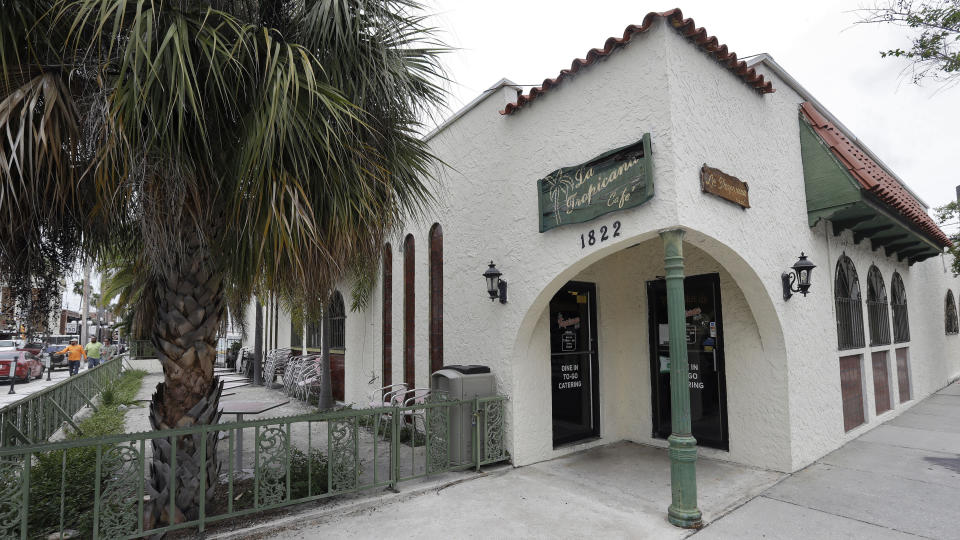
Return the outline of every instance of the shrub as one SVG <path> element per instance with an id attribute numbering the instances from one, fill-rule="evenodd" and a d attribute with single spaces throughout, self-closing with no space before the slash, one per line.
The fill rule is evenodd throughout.
<path id="1" fill-rule="evenodd" d="M 327 489 L 328 464 L 326 456 L 318 449 L 312 449 L 309 455 L 297 448 L 292 448 L 290 457 L 291 483 L 291 497 L 294 499 L 326 493 Z M 308 471 L 310 475 L 310 480 L 308 484 Z"/>
<path id="2" fill-rule="evenodd" d="M 92 534 L 96 479 L 96 446 L 89 446 L 36 454 L 31 468 L 29 522 L 31 536 L 60 530 L 60 509 L 62 492 L 64 513 L 62 528 L 78 530 L 81 538 L 91 538 Z M 124 373 L 101 393 L 102 406 L 95 413 L 78 424 L 82 433 L 68 431 L 66 439 L 93 438 L 124 432 L 124 411 L 118 411 L 116 405 L 132 403 L 146 373 L 141 370 L 131 370 Z M 108 471 L 105 466 L 99 481 L 107 480 Z"/>

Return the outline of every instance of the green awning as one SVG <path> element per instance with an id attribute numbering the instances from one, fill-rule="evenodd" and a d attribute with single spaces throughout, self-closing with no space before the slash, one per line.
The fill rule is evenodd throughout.
<path id="1" fill-rule="evenodd" d="M 855 244 L 869 240 L 871 249 L 883 248 L 887 256 L 897 256 L 898 260 L 912 264 L 942 253 L 942 248 L 925 234 L 912 222 L 891 209 L 853 177 L 846 166 L 837 158 L 801 113 L 799 120 L 802 158 L 808 214 L 808 223 L 812 227 L 822 219 L 831 221 L 833 234 L 838 235 L 844 230 L 852 230 Z"/>

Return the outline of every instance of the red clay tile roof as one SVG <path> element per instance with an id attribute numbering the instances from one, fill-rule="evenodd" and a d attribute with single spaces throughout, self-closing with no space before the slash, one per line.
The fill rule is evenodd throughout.
<path id="1" fill-rule="evenodd" d="M 577 73 L 583 68 L 592 64 L 628 43 L 635 34 L 646 32 L 650 28 L 657 17 L 665 18 L 681 35 L 712 56 L 720 63 L 760 93 L 771 93 L 775 91 L 771 82 L 767 81 L 753 69 L 747 66 L 746 62 L 738 60 L 736 54 L 728 51 L 727 46 L 719 43 L 716 37 L 708 35 L 705 29 L 697 28 L 693 19 L 684 19 L 679 7 L 662 13 L 650 12 L 644 17 L 642 25 L 628 25 L 621 38 L 611 37 L 607 39 L 603 49 L 592 48 L 587 54 L 585 59 L 574 59 L 570 69 L 562 70 L 556 78 L 544 80 L 541 86 L 532 88 L 527 95 L 519 95 L 516 103 L 510 103 L 500 113 L 506 115 L 511 114 L 546 92 Z"/>
<path id="2" fill-rule="evenodd" d="M 891 175 L 850 140 L 833 124 L 828 120 L 809 102 L 804 102 L 801 106 L 801 111 L 819 136 L 830 149 L 834 155 L 865 190 L 873 194 L 887 207 L 913 225 L 941 248 L 952 245 L 947 235 L 940 229 L 918 201 Z"/>

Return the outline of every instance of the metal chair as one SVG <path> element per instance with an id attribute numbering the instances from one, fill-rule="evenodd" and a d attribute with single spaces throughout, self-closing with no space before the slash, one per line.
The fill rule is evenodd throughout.
<path id="1" fill-rule="evenodd" d="M 421 420 L 425 433 L 426 427 L 426 409 L 408 409 L 406 408 L 425 404 L 430 396 L 431 390 L 428 388 L 415 388 L 406 392 L 407 397 L 403 402 L 404 409 L 401 414 L 401 424 L 410 426 L 414 432 L 414 436 L 417 431 L 417 420 Z"/>
<path id="2" fill-rule="evenodd" d="M 394 407 L 399 407 L 403 405 L 404 397 L 407 392 L 407 386 L 404 382 L 386 386 L 373 390 L 370 394 L 369 402 L 371 408 Z M 390 417 L 393 413 L 385 413 L 377 415 L 374 427 L 374 432 L 375 436 L 379 435 L 381 422 L 389 421 Z"/>
<path id="3" fill-rule="evenodd" d="M 304 397 L 302 399 L 309 403 L 310 397 L 314 392 L 319 396 L 322 386 L 323 369 L 322 364 L 322 357 L 319 355 L 311 355 L 301 373 L 301 380 L 298 384 L 301 392 Z"/>

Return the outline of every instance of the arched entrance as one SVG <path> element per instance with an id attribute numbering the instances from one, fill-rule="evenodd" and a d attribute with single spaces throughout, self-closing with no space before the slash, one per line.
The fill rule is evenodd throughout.
<path id="1" fill-rule="evenodd" d="M 512 398 L 514 461 L 521 465 L 555 457 L 587 446 L 624 440 L 665 446 L 664 435 L 669 433 L 669 379 L 662 376 L 670 369 L 662 357 L 667 343 L 663 306 L 657 304 L 663 293 L 664 248 L 656 232 L 649 232 L 576 261 L 544 285 L 520 324 L 514 348 L 513 387 L 524 389 Z M 721 458 L 788 470 L 790 458 L 786 359 L 783 336 L 772 298 L 777 294 L 778 274 L 771 281 L 771 291 L 748 262 L 730 247 L 708 235 L 688 229 L 683 244 L 687 282 L 692 284 L 688 310 L 688 354 L 693 355 L 690 384 L 700 406 L 691 415 L 714 432 L 713 442 Z M 555 399 L 564 371 L 555 353 L 573 352 L 596 355 L 596 367 L 580 377 L 580 388 L 596 388 L 596 396 L 575 396 L 582 405 L 593 403 L 596 408 L 583 414 L 582 418 L 597 418 L 596 425 L 582 431 L 583 438 L 565 442 L 556 438 L 552 414 Z M 563 351 L 563 327 L 552 301 L 572 283 L 592 286 L 596 322 L 591 334 L 575 337 L 597 340 L 595 349 Z M 575 372 L 584 374 L 582 363 Z"/>

